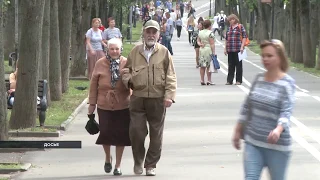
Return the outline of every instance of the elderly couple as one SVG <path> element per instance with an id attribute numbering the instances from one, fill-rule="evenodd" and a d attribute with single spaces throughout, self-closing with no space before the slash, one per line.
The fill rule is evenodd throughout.
<path id="1" fill-rule="evenodd" d="M 164 123 L 166 112 L 166 108 L 170 107 L 174 101 L 177 87 L 176 76 L 172 58 L 167 48 L 157 42 L 160 28 L 156 21 L 150 20 L 144 25 L 143 35 L 144 43 L 133 48 L 127 59 L 120 55 L 122 43 L 117 39 L 112 39 L 108 41 L 107 56 L 98 60 L 94 68 L 90 84 L 88 114 L 92 114 L 97 109 L 99 119 L 100 133 L 96 143 L 102 145 L 106 156 L 104 168 L 106 173 L 110 173 L 112 169 L 112 157 L 110 154 L 110 146 L 116 146 L 116 160 L 113 175 L 122 175 L 120 167 L 123 152 L 125 146 L 132 146 L 132 150 L 134 161 L 134 174 L 143 174 L 143 166 L 146 170 L 146 176 L 156 176 L 155 169 L 161 155 Z M 146 155 L 144 145 L 146 136 L 148 134 L 147 121 L 149 126 L 150 140 L 149 148 Z"/>

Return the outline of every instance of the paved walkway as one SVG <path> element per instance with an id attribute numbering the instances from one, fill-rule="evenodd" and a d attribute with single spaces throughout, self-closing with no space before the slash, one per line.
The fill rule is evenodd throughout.
<path id="1" fill-rule="evenodd" d="M 259 57 L 253 53 L 249 52 L 248 61 L 244 61 L 244 82 L 242 86 L 225 86 L 226 78 L 226 69 L 227 60 L 223 53 L 223 48 L 220 42 L 216 43 L 216 49 L 222 68 L 217 74 L 213 74 L 213 81 L 217 84 L 213 86 L 200 86 L 199 70 L 195 68 L 195 53 L 193 47 L 188 44 L 186 31 L 183 31 L 181 41 L 177 41 L 175 35 L 172 42 L 174 53 L 174 61 L 178 79 L 177 103 L 168 109 L 164 133 L 163 153 L 157 169 L 157 176 L 151 178 L 157 180 L 218 180 L 223 179 L 228 180 L 243 179 L 242 152 L 234 149 L 231 144 L 231 137 L 238 115 L 239 109 L 254 75 L 262 70 Z M 98 180 L 107 179 L 150 179 L 150 177 L 133 175 L 133 161 L 130 147 L 125 149 L 122 165 L 123 176 L 115 177 L 111 174 L 105 174 L 103 169 L 104 161 L 104 153 L 102 147 L 95 145 L 97 135 L 92 136 L 88 135 L 84 128 L 87 119 L 86 115 L 87 107 L 82 107 L 81 113 L 77 115 L 71 128 L 58 140 L 82 140 L 83 149 L 67 150 L 50 150 L 43 152 L 30 152 L 24 157 L 24 161 L 33 163 L 35 167 L 24 173 L 17 179 L 36 180 L 88 180 L 94 179 Z M 291 69 L 290 73 L 297 81 L 297 85 L 302 87 L 297 92 L 297 102 L 294 115 L 296 119 L 292 125 L 294 132 L 294 153 L 290 163 L 288 179 L 293 180 L 309 180 L 320 179 L 320 143 L 319 139 L 320 127 L 318 120 L 320 116 L 318 96 L 320 96 L 320 79 Z M 206 10 L 204 5 L 203 9 L 199 8 L 196 12 L 202 12 Z M 268 179 L 264 172 L 263 179 Z M 200 0 L 196 3 L 204 3 Z M 114 156 L 114 147 L 112 151 Z M 308 90 L 303 89 L 308 87 Z"/>

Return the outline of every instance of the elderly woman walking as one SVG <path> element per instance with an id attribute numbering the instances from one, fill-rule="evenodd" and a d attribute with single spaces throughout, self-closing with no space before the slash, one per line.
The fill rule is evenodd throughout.
<path id="1" fill-rule="evenodd" d="M 116 146 L 116 159 L 115 168 L 113 174 L 116 175 L 123 175 L 120 168 L 123 151 L 125 146 L 131 146 L 129 135 L 129 125 L 130 121 L 129 106 L 129 101 L 131 93 L 130 90 L 125 87 L 121 80 L 122 72 L 121 72 L 127 61 L 124 57 L 120 55 L 121 51 L 122 43 L 119 39 L 113 38 L 108 41 L 107 55 L 99 60 L 98 60 L 93 72 L 92 78 L 90 83 L 89 102 L 88 114 L 92 114 L 97 107 L 99 122 L 100 133 L 96 143 L 102 145 L 104 149 L 106 157 L 105 162 L 104 169 L 106 173 L 110 173 L 112 169 L 112 158 L 110 154 L 110 146 Z"/>
<path id="2" fill-rule="evenodd" d="M 289 65 L 284 46 L 280 40 L 273 40 L 264 42 L 260 46 L 261 50 L 262 62 L 267 71 L 257 75 L 252 85 L 248 96 L 244 102 L 240 112 L 240 117 L 236 126 L 233 139 L 233 144 L 236 149 L 240 150 L 240 138 L 245 139 L 244 158 L 245 180 L 256 180 L 260 179 L 262 169 L 267 166 L 272 180 L 285 180 L 290 157 L 292 149 L 292 139 L 290 133 L 290 119 L 294 105 L 295 93 L 295 80 L 286 73 L 288 69 Z"/>
<path id="3" fill-rule="evenodd" d="M 237 16 L 233 14 L 231 14 L 228 18 L 229 23 L 230 21 L 230 26 L 227 31 L 226 36 L 225 47 L 224 51 L 225 55 L 228 55 L 228 72 L 227 81 L 226 85 L 232 85 L 233 83 L 234 75 L 236 69 L 236 85 L 241 85 L 242 83 L 243 69 L 242 62 L 241 58 L 240 61 L 238 55 L 239 52 L 243 53 L 246 40 L 247 36 L 246 31 L 243 25 L 239 24 L 239 20 Z M 241 37 L 242 35 L 242 39 L 241 41 Z"/>
<path id="4" fill-rule="evenodd" d="M 88 79 L 91 79 L 92 73 L 95 66 L 97 60 L 101 58 L 105 55 L 103 51 L 103 47 L 101 46 L 105 46 L 106 48 L 106 44 L 103 41 L 102 35 L 102 31 L 99 28 L 101 24 L 99 18 L 94 18 L 92 21 L 92 28 L 89 29 L 86 34 L 86 40 L 87 60 L 87 66 L 88 64 L 87 71 Z"/>
<path id="5" fill-rule="evenodd" d="M 211 55 L 215 55 L 215 41 L 213 32 L 211 30 L 212 24 L 210 20 L 205 20 L 203 23 L 203 30 L 200 31 L 197 40 L 197 42 L 200 47 L 199 54 L 199 58 L 200 74 L 201 82 L 200 80 L 201 85 L 214 85 L 214 84 L 211 79 L 210 64 L 210 63 L 212 59 Z M 207 83 L 204 82 L 205 71 L 206 73 L 207 71 Z"/>

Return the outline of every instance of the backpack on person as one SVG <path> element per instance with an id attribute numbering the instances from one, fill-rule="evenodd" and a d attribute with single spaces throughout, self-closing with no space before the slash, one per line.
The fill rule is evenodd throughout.
<path id="1" fill-rule="evenodd" d="M 219 26 L 224 26 L 225 24 L 225 18 L 222 16 L 219 17 L 220 20 L 218 22 Z"/>

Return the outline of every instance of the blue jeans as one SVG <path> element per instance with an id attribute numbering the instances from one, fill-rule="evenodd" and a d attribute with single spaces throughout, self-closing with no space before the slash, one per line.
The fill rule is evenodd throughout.
<path id="1" fill-rule="evenodd" d="M 173 55 L 172 46 L 171 45 L 172 35 L 167 35 L 166 37 L 166 41 L 167 45 L 166 46 L 168 49 L 171 55 Z"/>
<path id="2" fill-rule="evenodd" d="M 268 167 L 269 172 L 270 174 L 271 180 L 285 180 L 286 178 L 286 172 L 291 153 L 292 152 L 280 151 L 274 150 L 255 146 L 251 144 L 246 142 L 245 144 L 244 157 L 245 180 L 259 180 L 260 178 L 263 167 Z"/>
<path id="3" fill-rule="evenodd" d="M 172 39 L 171 35 L 162 35 L 162 43 L 160 44 L 163 44 L 169 51 L 171 55 L 173 55 L 171 43 L 171 39 Z"/>

